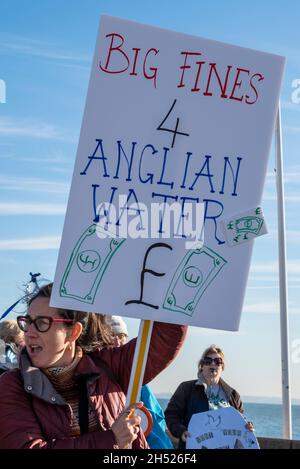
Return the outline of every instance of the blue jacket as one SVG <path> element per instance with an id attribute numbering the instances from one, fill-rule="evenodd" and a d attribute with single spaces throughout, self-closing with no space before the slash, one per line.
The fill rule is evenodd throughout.
<path id="1" fill-rule="evenodd" d="M 146 407 L 152 415 L 153 421 L 153 425 L 152 429 L 150 433 L 146 439 L 150 447 L 154 449 L 172 449 L 174 448 L 169 438 L 165 432 L 166 427 L 164 413 L 160 405 L 148 385 L 144 385 L 141 390 L 141 399 Z"/>

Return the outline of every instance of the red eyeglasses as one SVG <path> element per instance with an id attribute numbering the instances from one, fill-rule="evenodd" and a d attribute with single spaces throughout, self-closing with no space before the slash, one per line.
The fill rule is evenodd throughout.
<path id="1" fill-rule="evenodd" d="M 28 332 L 30 325 L 33 323 L 37 331 L 42 333 L 48 331 L 54 322 L 59 323 L 73 323 L 73 320 L 69 319 L 60 318 L 56 318 L 45 316 L 38 316 L 34 319 L 33 319 L 28 315 L 24 316 L 18 316 L 17 318 L 17 322 L 20 329 L 24 332 Z"/>
<path id="2" fill-rule="evenodd" d="M 202 359 L 202 364 L 208 366 L 212 364 L 213 363 L 215 363 L 216 366 L 220 366 L 223 365 L 223 361 L 222 358 L 218 357 L 214 358 L 208 357 L 204 357 L 203 361 Z"/>

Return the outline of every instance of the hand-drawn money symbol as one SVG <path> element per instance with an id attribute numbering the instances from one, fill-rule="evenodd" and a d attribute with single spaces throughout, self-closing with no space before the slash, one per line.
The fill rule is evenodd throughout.
<path id="1" fill-rule="evenodd" d="M 80 251 L 77 257 L 77 264 L 79 268 L 81 271 L 90 273 L 97 269 L 101 261 L 100 255 L 95 251 L 90 250 Z"/>
<path id="2" fill-rule="evenodd" d="M 252 220 L 246 219 L 248 220 L 245 220 L 244 224 L 245 228 L 249 228 L 249 230 L 252 226 Z"/>
<path id="3" fill-rule="evenodd" d="M 188 266 L 183 273 L 183 279 L 185 284 L 191 287 L 197 287 L 202 282 L 203 276 L 200 270 L 197 268 L 193 266 Z"/>
<path id="4" fill-rule="evenodd" d="M 129 304 L 141 304 L 154 309 L 159 309 L 159 306 L 152 303 L 146 302 L 144 299 L 144 290 L 145 274 L 149 274 L 157 277 L 161 277 L 165 276 L 166 272 L 158 272 L 151 269 L 147 268 L 147 263 L 148 257 L 151 251 L 158 248 L 163 248 L 171 250 L 173 249 L 171 245 L 164 243 L 155 243 L 150 245 L 146 251 L 143 262 L 143 267 L 140 276 L 140 295 L 139 299 L 133 299 L 125 302 L 126 307 Z"/>
<path id="5" fill-rule="evenodd" d="M 189 250 L 177 267 L 164 299 L 163 309 L 174 311 L 192 316 L 199 301 L 205 291 L 227 262 L 224 258 L 206 246 L 199 249 Z"/>
<path id="6" fill-rule="evenodd" d="M 249 216 L 245 217 L 241 217 L 235 221 L 235 226 L 236 234 L 245 233 L 251 233 L 257 235 L 260 231 L 263 224 L 263 219 L 259 217 Z"/>
<path id="7" fill-rule="evenodd" d="M 120 238 L 103 237 L 106 231 L 94 223 L 86 228 L 75 244 L 72 250 L 60 284 L 60 296 L 63 297 L 73 298 L 82 302 L 93 304 L 106 271 L 113 259 L 125 240 Z"/>

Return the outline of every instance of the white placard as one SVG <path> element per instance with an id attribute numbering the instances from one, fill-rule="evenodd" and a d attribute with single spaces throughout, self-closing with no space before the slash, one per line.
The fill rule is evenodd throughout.
<path id="1" fill-rule="evenodd" d="M 260 205 L 277 108 L 284 63 L 283 57 L 105 16 L 101 20 L 94 58 L 57 267 L 51 305 L 56 306 L 182 324 L 232 330 L 238 329 L 251 257 L 253 241 L 229 248 L 220 221 Z M 147 217 L 153 204 L 178 202 L 181 211 L 173 229 L 167 234 L 167 211 L 161 215 L 161 223 L 147 225 Z M 203 248 L 186 250 L 182 230 L 182 223 L 192 231 L 190 203 L 195 210 L 194 217 L 199 215 L 197 227 L 201 226 L 201 207 L 205 223 Z M 107 228 L 119 237 L 102 239 L 103 230 Z M 130 237 L 125 237 L 126 217 L 129 221 Z M 116 205 L 115 219 L 113 208 L 106 206 L 105 201 Z M 133 203 L 139 204 L 134 209 L 126 210 Z M 163 230 L 165 238 L 158 238 Z"/>
<path id="2" fill-rule="evenodd" d="M 189 425 L 188 430 L 191 435 L 187 440 L 186 445 L 187 449 L 258 449 L 259 445 L 254 432 L 247 430 L 245 420 L 237 410 L 232 407 L 228 407 L 210 411 L 194 414 L 191 419 Z"/>

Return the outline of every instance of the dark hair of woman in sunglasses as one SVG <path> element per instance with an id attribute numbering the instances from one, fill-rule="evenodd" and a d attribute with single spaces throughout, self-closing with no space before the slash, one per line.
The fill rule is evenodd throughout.
<path id="1" fill-rule="evenodd" d="M 171 398 L 165 411 L 166 421 L 169 430 L 173 436 L 179 439 L 179 448 L 185 448 L 187 438 L 190 436 L 188 429 L 189 422 L 193 414 L 210 410 L 215 410 L 222 407 L 232 406 L 241 413 L 244 412 L 242 403 L 239 393 L 224 381 L 221 377 L 225 367 L 225 355 L 222 349 L 216 345 L 212 345 L 204 350 L 198 363 L 197 379 L 184 382 L 180 384 Z M 246 422 L 246 428 L 251 431 L 254 430 L 253 422 Z"/>
<path id="2" fill-rule="evenodd" d="M 66 328 L 70 328 L 77 322 L 81 323 L 82 327 L 82 332 L 77 341 L 77 345 L 85 352 L 90 352 L 97 349 L 113 345 L 114 339 L 110 327 L 106 324 L 105 315 L 101 314 L 84 312 L 80 311 L 64 309 L 58 309 L 58 317 L 67 320 L 72 320 L 72 323 L 65 323 Z M 52 291 L 52 282 L 51 284 L 46 285 L 39 290 L 37 294 L 28 301 L 28 307 L 38 297 L 42 297 L 50 299 Z"/>
<path id="3" fill-rule="evenodd" d="M 141 418 L 132 412 L 136 409 L 142 407 L 142 403 L 138 402 L 125 408 L 126 397 L 136 343 L 136 339 L 131 340 L 121 347 L 114 347 L 110 326 L 106 322 L 104 315 L 50 307 L 52 283 L 43 287 L 28 302 L 27 315 L 18 317 L 18 324 L 24 332 L 25 347 L 21 351 L 19 359 L 19 368 L 2 374 L 0 378 L 0 449 L 36 448 L 55 449 L 124 449 L 130 447 L 137 449 L 149 448 L 140 426 Z M 143 385 L 148 383 L 173 361 L 183 343 L 187 330 L 186 326 L 154 322 Z"/>

